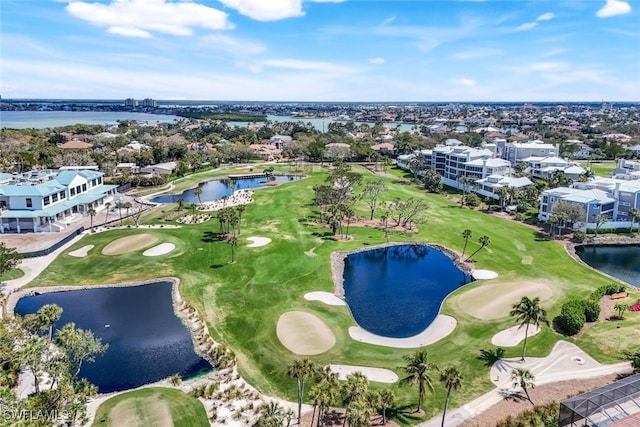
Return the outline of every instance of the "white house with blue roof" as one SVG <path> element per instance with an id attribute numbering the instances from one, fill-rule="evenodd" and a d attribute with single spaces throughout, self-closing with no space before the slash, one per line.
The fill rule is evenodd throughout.
<path id="1" fill-rule="evenodd" d="M 65 229 L 71 221 L 87 215 L 89 208 L 99 211 L 105 208 L 105 203 L 113 203 L 116 193 L 116 185 L 106 185 L 103 181 L 104 173 L 95 170 L 81 169 L 67 169 L 63 170 L 36 170 L 19 174 L 0 173 L 0 232 L 21 232 L 28 231 L 41 232 L 60 231 Z"/>

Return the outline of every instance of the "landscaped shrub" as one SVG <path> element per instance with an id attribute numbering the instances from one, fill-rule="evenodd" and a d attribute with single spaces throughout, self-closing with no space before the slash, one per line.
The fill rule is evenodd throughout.
<path id="1" fill-rule="evenodd" d="M 573 234 L 573 240 L 576 242 L 580 242 L 580 243 L 585 241 L 587 236 L 585 232 L 581 231 L 574 231 Z"/>
<path id="2" fill-rule="evenodd" d="M 576 335 L 582 328 L 586 320 L 584 304 L 584 300 L 572 299 L 563 305 L 561 309 L 561 313 L 555 320 L 556 325 L 561 329 L 562 333 L 569 335 Z"/>
<path id="3" fill-rule="evenodd" d="M 597 321 L 600 313 L 600 306 L 598 302 L 593 300 L 588 300 L 583 303 L 584 307 L 584 311 L 585 317 L 587 322 L 593 322 Z"/>
<path id="4" fill-rule="evenodd" d="M 601 298 L 606 295 L 611 295 L 617 293 L 624 292 L 626 289 L 625 285 L 612 283 L 610 284 L 601 286 L 598 288 L 591 294 L 590 299 L 597 301 Z"/>

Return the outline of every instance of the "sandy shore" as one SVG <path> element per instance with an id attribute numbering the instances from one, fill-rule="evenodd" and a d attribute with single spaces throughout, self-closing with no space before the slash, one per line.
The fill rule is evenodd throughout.
<path id="1" fill-rule="evenodd" d="M 393 338 L 376 335 L 358 326 L 349 328 L 349 334 L 353 340 L 376 345 L 397 348 L 416 348 L 432 344 L 444 338 L 453 332 L 457 324 L 456 318 L 446 315 L 438 315 L 430 325 L 422 333 L 406 338 Z"/>

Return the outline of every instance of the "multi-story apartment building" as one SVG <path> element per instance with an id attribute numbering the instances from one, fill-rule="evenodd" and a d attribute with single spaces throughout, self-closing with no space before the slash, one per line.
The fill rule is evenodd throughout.
<path id="1" fill-rule="evenodd" d="M 525 143 L 517 142 L 510 142 L 506 143 L 502 152 L 502 157 L 514 164 L 521 162 L 530 157 L 539 157 L 541 158 L 557 156 L 559 155 L 558 147 L 552 144 L 545 143 L 539 139 Z"/>
<path id="2" fill-rule="evenodd" d="M 63 230 L 69 222 L 78 216 L 86 216 L 89 209 L 102 210 L 106 202 L 113 202 L 116 191 L 116 185 L 106 185 L 103 181 L 104 173 L 95 170 L 83 169 L 36 170 L 19 174 L 0 173 L 0 232 L 14 231 L 21 232 L 28 230 L 38 232 Z"/>
<path id="3" fill-rule="evenodd" d="M 463 145 L 460 141 L 451 139 L 446 141 L 444 145 L 439 145 L 430 150 L 421 150 L 409 155 L 398 156 L 397 161 L 398 167 L 408 170 L 413 170 L 419 176 L 424 175 L 425 171 L 430 169 L 438 173 L 442 178 L 443 184 L 460 189 L 465 185 L 468 189 L 469 181 L 476 184 L 475 192 L 498 200 L 500 196 L 496 192 L 497 188 L 504 186 L 510 187 L 514 186 L 521 189 L 532 183 L 528 178 L 515 179 L 510 177 L 511 173 L 511 163 L 504 159 L 495 158 L 493 150 L 485 148 L 474 148 Z M 462 179 L 467 177 L 466 184 Z"/>
<path id="4" fill-rule="evenodd" d="M 640 179 L 630 180 L 598 177 L 587 182 L 576 182 L 570 187 L 564 187 L 546 190 L 542 193 L 538 218 L 542 221 L 547 221 L 552 214 L 555 203 L 562 200 L 580 206 L 586 213 L 584 229 L 595 228 L 596 218 L 600 215 L 605 215 L 609 220 L 602 226 L 606 228 L 627 228 L 631 226 L 631 217 L 628 212 L 632 209 L 640 209 Z"/>

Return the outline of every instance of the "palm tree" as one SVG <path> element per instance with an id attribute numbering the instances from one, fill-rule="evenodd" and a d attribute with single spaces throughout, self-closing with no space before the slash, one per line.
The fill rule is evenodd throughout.
<path id="1" fill-rule="evenodd" d="M 312 362 L 305 358 L 301 359 L 298 359 L 288 366 L 287 375 L 297 380 L 298 415 L 298 423 L 300 423 L 301 415 L 301 407 L 304 394 L 304 380 L 311 377 L 315 370 L 315 366 Z"/>
<path id="2" fill-rule="evenodd" d="M 238 234 L 240 234 L 240 230 L 241 226 L 242 215 L 246 208 L 243 204 L 240 204 L 236 206 L 238 221 L 237 226 L 238 224 Z"/>
<path id="3" fill-rule="evenodd" d="M 268 403 L 261 406 L 260 411 L 260 417 L 254 425 L 260 427 L 281 427 L 285 416 L 285 413 L 281 405 L 276 402 L 272 401 Z"/>
<path id="4" fill-rule="evenodd" d="M 491 243 L 491 241 L 489 237 L 485 235 L 486 236 L 481 236 L 478 241 L 481 245 L 478 249 L 471 254 L 467 259 L 467 261 L 471 260 L 475 254 L 479 252 L 482 249 L 487 246 Z"/>
<path id="5" fill-rule="evenodd" d="M 443 371 L 440 376 L 440 381 L 446 385 L 447 391 L 444 408 L 442 419 L 441 427 L 444 427 L 445 419 L 449 401 L 451 390 L 457 390 L 461 387 L 462 379 L 463 379 L 461 373 L 454 367 L 449 367 Z"/>
<path id="6" fill-rule="evenodd" d="M 638 227 L 637 232 L 640 232 L 640 209 L 635 208 L 631 208 L 628 212 L 628 214 L 631 219 L 631 230 L 629 231 L 633 232 L 633 228 L 634 222 L 638 222 Z"/>
<path id="7" fill-rule="evenodd" d="M 462 233 L 462 237 L 463 237 L 465 241 L 463 250 L 462 255 L 463 258 L 467 247 L 468 241 L 472 236 L 472 231 L 469 229 L 465 229 Z"/>
<path id="8" fill-rule="evenodd" d="M 504 203 L 508 194 L 508 190 L 507 187 L 498 187 L 495 191 L 495 195 L 496 193 L 499 197 L 500 205 L 501 210 L 504 209 Z"/>
<path id="9" fill-rule="evenodd" d="M 529 395 L 528 390 L 536 387 L 534 382 L 535 378 L 533 374 L 528 369 L 518 368 L 511 371 L 511 377 L 513 382 L 514 388 L 520 386 L 523 390 L 529 402 L 533 405 L 533 403 Z"/>
<path id="10" fill-rule="evenodd" d="M 536 327 L 540 327 L 540 323 L 544 323 L 548 325 L 549 323 L 546 317 L 546 311 L 540 305 L 540 299 L 537 297 L 532 300 L 524 295 L 520 301 L 512 306 L 512 310 L 510 311 L 510 315 L 516 317 L 517 321 L 520 322 L 520 327 L 525 326 L 525 330 L 522 354 L 522 361 L 525 360 L 528 335 L 528 329 L 530 324 L 533 323 Z"/>
<path id="11" fill-rule="evenodd" d="M 429 375 L 429 371 L 436 370 L 438 369 L 436 365 L 428 361 L 428 354 L 426 350 L 422 349 L 417 351 L 411 355 L 405 355 L 404 359 L 408 364 L 403 368 L 407 376 L 400 381 L 401 384 L 418 384 L 418 406 L 415 412 L 420 412 L 422 407 L 423 400 L 426 395 L 426 389 L 428 388 L 433 392 L 433 383 L 431 378 Z"/>
<path id="12" fill-rule="evenodd" d="M 194 189 L 194 193 L 196 196 L 200 204 L 202 204 L 200 195 L 201 196 L 203 192 L 202 188 L 199 185 L 198 187 Z"/>
<path id="13" fill-rule="evenodd" d="M 123 206 L 126 210 L 126 215 L 128 218 L 129 214 L 129 210 L 132 206 L 133 205 L 129 202 L 125 202 L 123 205 Z"/>
<path id="14" fill-rule="evenodd" d="M 386 410 L 394 405 L 395 401 L 395 395 L 392 390 L 386 389 L 380 390 L 380 404 L 382 411 L 383 421 L 383 425 L 386 424 Z"/>
<path id="15" fill-rule="evenodd" d="M 124 207 L 122 202 L 120 201 L 119 200 L 116 204 L 116 208 L 117 208 L 119 212 L 120 222 L 121 227 L 122 225 L 122 211 L 123 207 Z"/>
<path id="16" fill-rule="evenodd" d="M 625 303 L 619 302 L 621 303 L 616 303 L 614 306 L 614 310 L 618 313 L 618 317 L 621 321 L 623 318 L 623 313 L 629 309 L 629 305 Z"/>
<path id="17" fill-rule="evenodd" d="M 370 426 L 370 420 L 373 410 L 365 399 L 359 398 L 351 403 L 349 408 L 349 412 L 345 414 L 345 421 L 349 421 L 350 427 L 366 427 Z"/>
<path id="18" fill-rule="evenodd" d="M 178 198 L 177 200 L 178 206 L 178 210 L 182 210 L 184 203 L 184 199 L 182 198 Z"/>
<path id="19" fill-rule="evenodd" d="M 235 252 L 235 248 L 238 244 L 238 238 L 235 236 L 231 236 L 227 241 L 231 248 L 231 259 L 230 263 L 232 263 L 232 265 L 235 261 L 235 256 L 234 258 Z"/>
<path id="20" fill-rule="evenodd" d="M 342 394 L 342 399 L 346 406 L 344 417 L 343 426 L 346 425 L 346 422 L 349 418 L 349 413 L 351 409 L 351 404 L 357 401 L 363 400 L 368 390 L 368 379 L 362 372 L 356 372 L 355 373 L 348 375 L 345 383 L 343 383 L 341 392 Z"/>
<path id="21" fill-rule="evenodd" d="M 52 333 L 53 325 L 56 321 L 60 319 L 63 309 L 59 306 L 55 304 L 48 304 L 41 307 L 38 311 L 38 316 L 49 329 L 49 341 L 52 341 Z"/>
<path id="22" fill-rule="evenodd" d="M 314 387 L 318 387 L 318 391 L 317 400 L 319 407 L 317 424 L 320 425 L 320 423 L 323 418 L 325 409 L 331 405 L 336 400 L 339 389 L 339 385 L 338 374 L 332 371 L 329 366 L 326 366 L 322 369 L 315 370 L 315 378 L 317 382 Z"/>
<path id="23" fill-rule="evenodd" d="M 90 228 L 92 232 L 93 230 L 93 219 L 96 214 L 96 210 L 93 208 L 89 208 L 87 211 L 87 213 L 90 217 Z"/>
<path id="24" fill-rule="evenodd" d="M 110 207 L 111 207 L 111 203 L 110 202 L 106 202 L 104 206 L 105 206 L 105 224 L 108 220 L 108 216 Z"/>

